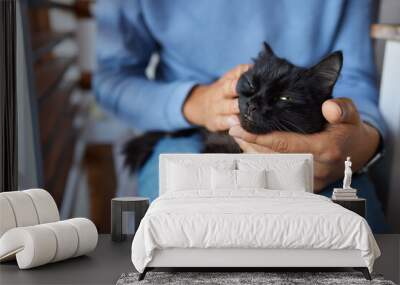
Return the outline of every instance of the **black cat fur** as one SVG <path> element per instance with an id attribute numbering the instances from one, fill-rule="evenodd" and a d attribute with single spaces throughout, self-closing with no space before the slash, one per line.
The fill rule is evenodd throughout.
<path id="1" fill-rule="evenodd" d="M 343 61 L 342 51 L 335 51 L 310 68 L 296 66 L 286 60 L 275 55 L 270 46 L 264 42 L 263 50 L 254 61 L 254 65 L 239 78 L 236 89 L 239 96 L 240 122 L 242 127 L 249 132 L 259 134 L 265 134 L 275 131 L 284 131 L 308 134 L 318 132 L 324 129 L 326 122 L 323 116 L 321 108 L 324 101 L 332 98 L 332 91 L 340 73 Z M 204 146 L 202 153 L 241 153 L 240 148 L 230 136 L 225 132 L 212 133 L 203 128 L 198 128 L 173 132 L 148 132 L 127 142 L 122 150 L 125 157 L 125 165 L 132 172 L 138 170 L 147 160 L 152 153 L 154 147 L 160 139 L 167 136 L 174 137 L 183 137 L 192 135 L 196 132 L 201 132 Z"/>

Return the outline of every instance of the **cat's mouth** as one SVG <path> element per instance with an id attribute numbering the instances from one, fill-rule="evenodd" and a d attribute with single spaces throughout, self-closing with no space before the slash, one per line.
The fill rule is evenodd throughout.
<path id="1" fill-rule="evenodd" d="M 251 133 L 258 134 L 265 134 L 270 132 L 271 130 L 270 126 L 266 125 L 261 125 L 248 114 L 245 113 L 240 115 L 240 123 L 243 129 Z"/>
<path id="2" fill-rule="evenodd" d="M 254 133 L 259 133 L 259 127 L 255 120 L 251 118 L 251 116 L 247 114 L 242 114 L 244 115 L 240 116 L 240 122 L 242 127 L 247 131 Z"/>
<path id="3" fill-rule="evenodd" d="M 266 133 L 266 128 L 258 121 L 257 117 L 254 116 L 254 112 L 253 111 L 253 115 L 248 108 L 247 104 L 245 103 L 247 102 L 246 98 L 240 97 L 239 100 L 239 104 L 240 114 L 239 119 L 240 117 L 240 123 L 243 128 L 244 129 L 249 132 L 258 134 L 262 133 Z"/>

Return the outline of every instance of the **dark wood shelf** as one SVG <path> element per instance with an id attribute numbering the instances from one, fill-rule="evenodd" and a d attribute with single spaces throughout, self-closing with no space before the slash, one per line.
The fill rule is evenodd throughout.
<path id="1" fill-rule="evenodd" d="M 53 8 L 62 10 L 73 13 L 78 17 L 83 18 L 92 17 L 91 6 L 93 2 L 94 4 L 94 0 L 77 0 L 72 3 L 64 3 L 56 1 L 46 0 L 30 0 L 30 7 L 34 9 L 37 8 Z"/>
<path id="2" fill-rule="evenodd" d="M 64 75 L 69 68 L 76 62 L 76 57 L 62 57 L 48 60 L 35 65 L 35 72 L 37 92 L 38 98 L 40 101 L 45 99 L 54 92 L 56 91 L 57 87 L 63 79 Z"/>
<path id="3" fill-rule="evenodd" d="M 58 205 L 60 205 L 63 191 L 66 183 L 62 183 L 62 187 L 55 188 L 54 184 L 60 185 L 59 179 L 61 179 L 60 175 L 67 176 L 69 171 L 70 163 L 65 174 L 65 165 L 66 161 L 71 160 L 74 152 L 74 149 L 78 132 L 74 129 L 73 124 L 74 115 L 65 115 L 59 126 L 59 131 L 52 142 L 47 145 L 46 149 L 43 149 L 44 165 L 44 183 L 46 188 L 54 197 Z"/>
<path id="4" fill-rule="evenodd" d="M 56 169 L 52 169 L 54 174 L 46 182 L 45 180 L 46 189 L 48 189 L 54 198 L 58 206 L 61 207 L 62 203 L 63 196 L 67 182 L 69 171 L 72 165 L 74 158 L 75 149 L 76 143 L 76 134 L 73 134 L 70 138 L 68 144 L 62 153 L 62 154 L 58 161 Z"/>
<path id="5" fill-rule="evenodd" d="M 79 107 L 68 104 L 59 116 L 54 123 L 54 127 L 50 131 L 47 139 L 45 144 L 42 144 L 42 152 L 44 157 L 50 156 L 53 149 L 56 148 L 60 148 L 62 140 L 60 139 L 65 133 L 72 132 L 76 132 L 80 131 L 74 126 L 74 120 Z"/>
<path id="6" fill-rule="evenodd" d="M 35 61 L 39 59 L 43 56 L 51 52 L 58 44 L 67 39 L 75 37 L 75 32 L 71 31 L 67 32 L 51 32 L 33 33 L 32 38 L 33 60 Z"/>
<path id="7" fill-rule="evenodd" d="M 45 177 L 45 181 L 52 177 L 55 169 L 57 168 L 57 164 L 60 157 L 63 151 L 68 145 L 69 139 L 74 131 L 73 128 L 73 122 L 72 118 L 64 117 L 59 126 L 60 130 L 58 134 L 50 144 L 46 146 L 42 146 L 43 155 L 44 159 Z"/>
<path id="8" fill-rule="evenodd" d="M 60 130 L 58 126 L 70 107 L 69 102 L 72 93 L 77 86 L 77 82 L 67 82 L 61 84 L 57 91 L 56 91 L 47 99 L 42 101 L 38 108 L 40 109 L 39 116 L 39 123 L 41 127 L 40 132 L 40 136 L 41 144 L 46 150 L 54 135 Z"/>
<path id="9" fill-rule="evenodd" d="M 74 9 L 74 5 L 71 4 L 54 1 L 48 0 L 30 0 L 29 3 L 30 8 L 34 8 L 32 9 L 39 8 L 44 8 L 42 7 L 49 8 L 56 8 L 60 9 L 73 11 Z"/>
<path id="10" fill-rule="evenodd" d="M 64 195 L 70 196 L 75 194 L 69 192 L 65 193 L 72 165 L 76 156 L 82 156 L 76 152 L 76 145 L 82 134 L 82 127 L 86 126 L 85 122 L 89 100 L 83 97 L 81 103 L 74 104 L 71 100 L 75 90 L 81 89 L 90 90 L 91 74 L 80 71 L 77 62 L 79 52 L 69 56 L 61 56 L 55 53 L 56 48 L 65 42 L 76 44 L 79 49 L 76 35 L 79 31 L 79 25 L 66 31 L 56 31 L 51 23 L 50 12 L 56 10 L 63 15 L 72 16 L 78 22 L 83 18 L 88 18 L 92 16 L 91 10 L 94 0 L 73 0 L 69 1 L 51 0 L 25 0 L 26 9 L 24 17 L 27 21 L 26 31 L 30 33 L 27 44 L 31 49 L 29 54 L 33 77 L 32 81 L 36 99 L 38 126 L 37 130 L 39 135 L 37 143 L 41 148 L 37 150 L 41 157 L 41 174 L 38 178 L 39 184 L 49 191 L 56 201 L 58 206 L 61 206 Z M 77 191 L 71 187 L 70 191 Z M 71 179 L 72 184 L 76 183 Z"/>

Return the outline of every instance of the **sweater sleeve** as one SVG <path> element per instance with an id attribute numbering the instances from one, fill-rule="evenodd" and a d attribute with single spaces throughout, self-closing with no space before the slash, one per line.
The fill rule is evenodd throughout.
<path id="1" fill-rule="evenodd" d="M 343 50 L 344 62 L 341 74 L 333 92 L 333 97 L 348 97 L 353 100 L 360 114 L 362 120 L 374 126 L 380 133 L 383 138 L 386 133 L 386 128 L 378 107 L 378 91 L 376 83 L 376 68 L 374 62 L 372 44 L 369 34 L 372 12 L 372 1 L 348 0 L 343 10 L 342 19 L 337 34 L 333 50 Z"/>
<path id="2" fill-rule="evenodd" d="M 196 83 L 189 81 L 180 81 L 166 82 L 158 80 L 149 80 L 145 75 L 145 70 L 152 54 L 157 51 L 157 43 L 151 34 L 144 21 L 139 1 L 135 0 L 130 1 L 120 0 L 99 0 L 96 5 L 95 12 L 97 24 L 97 48 L 96 52 L 98 65 L 94 77 L 94 92 L 99 104 L 133 128 L 144 131 L 155 130 L 163 130 L 168 131 L 185 128 L 190 126 L 182 114 L 182 106 L 188 94 Z"/>

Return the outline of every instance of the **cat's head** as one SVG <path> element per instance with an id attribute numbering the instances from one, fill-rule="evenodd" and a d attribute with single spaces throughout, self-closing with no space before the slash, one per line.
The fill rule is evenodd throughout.
<path id="1" fill-rule="evenodd" d="M 337 51 L 324 58 L 317 64 L 309 68 L 304 68 L 296 66 L 284 59 L 277 57 L 268 44 L 264 42 L 264 49 L 254 61 L 254 65 L 240 77 L 236 89 L 239 96 L 240 121 L 243 128 L 252 133 L 262 134 L 274 131 L 288 131 L 304 133 L 314 133 L 322 130 L 326 122 L 322 114 L 321 106 L 324 101 L 331 98 L 332 91 L 341 70 L 343 59 L 342 52 Z"/>

